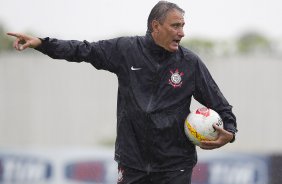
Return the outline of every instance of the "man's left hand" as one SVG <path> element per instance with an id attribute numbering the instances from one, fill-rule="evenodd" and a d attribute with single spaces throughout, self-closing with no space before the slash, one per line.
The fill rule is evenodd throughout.
<path id="1" fill-rule="evenodd" d="M 219 148 L 230 142 L 233 139 L 234 135 L 233 133 L 229 132 L 218 126 L 214 124 L 213 126 L 218 133 L 218 138 L 216 140 L 212 141 L 201 141 L 200 146 L 203 149 L 209 150 Z"/>

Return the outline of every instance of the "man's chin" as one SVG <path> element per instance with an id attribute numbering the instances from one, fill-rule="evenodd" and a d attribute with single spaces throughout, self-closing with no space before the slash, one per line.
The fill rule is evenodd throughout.
<path id="1" fill-rule="evenodd" d="M 169 50 L 170 52 L 174 52 L 178 51 L 179 47 L 180 46 L 172 46 L 174 47 L 170 47 Z"/>

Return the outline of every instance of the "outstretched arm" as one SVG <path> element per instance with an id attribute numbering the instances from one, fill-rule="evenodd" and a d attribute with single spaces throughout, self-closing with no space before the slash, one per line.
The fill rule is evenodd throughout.
<path id="1" fill-rule="evenodd" d="M 64 59 L 68 61 L 75 62 L 79 62 L 92 60 L 94 58 L 91 58 L 93 54 L 92 52 L 92 44 L 85 41 L 83 42 L 75 40 L 59 40 L 55 38 L 51 38 L 47 37 L 42 39 L 21 33 L 17 33 L 9 32 L 6 34 L 16 38 L 14 42 L 13 41 L 13 46 L 16 50 L 21 51 L 26 49 L 27 48 L 33 48 L 42 53 L 45 54 L 54 59 Z"/>
<path id="2" fill-rule="evenodd" d="M 21 51 L 27 48 L 33 48 L 42 53 L 45 54 L 54 59 L 63 59 L 72 62 L 82 62 L 84 61 L 92 64 L 95 68 L 107 70 L 116 73 L 118 69 L 121 60 L 120 58 L 122 55 L 120 51 L 120 47 L 128 46 L 129 40 L 128 38 L 118 38 L 106 40 L 102 40 L 95 42 L 91 43 L 85 40 L 84 41 L 72 40 L 60 40 L 55 38 L 51 38 L 47 37 L 42 39 L 24 34 L 18 33 L 14 33 L 10 32 L 6 34 L 16 38 L 13 45 L 15 49 Z"/>
<path id="3" fill-rule="evenodd" d="M 15 37 L 16 37 L 16 39 L 13 44 L 13 46 L 16 50 L 21 51 L 27 48 L 35 48 L 41 45 L 42 42 L 41 41 L 39 38 L 30 36 L 25 34 L 17 33 L 8 32 L 7 35 L 9 35 Z"/>

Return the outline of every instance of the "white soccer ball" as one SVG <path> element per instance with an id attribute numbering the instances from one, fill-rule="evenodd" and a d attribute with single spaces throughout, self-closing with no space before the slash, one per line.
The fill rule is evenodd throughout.
<path id="1" fill-rule="evenodd" d="M 218 131 L 214 130 L 213 124 L 215 124 L 220 127 L 223 128 L 223 122 L 221 118 L 218 113 L 211 109 L 204 107 L 195 110 L 191 112 L 188 116 L 185 121 L 184 127 L 186 136 L 190 139 L 192 143 L 199 146 L 200 142 L 200 141 L 207 140 L 216 140 L 218 136 Z"/>

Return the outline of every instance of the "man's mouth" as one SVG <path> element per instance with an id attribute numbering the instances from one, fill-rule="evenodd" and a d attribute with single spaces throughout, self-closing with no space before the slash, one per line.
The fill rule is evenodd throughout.
<path id="1" fill-rule="evenodd" d="M 181 40 L 179 39 L 173 40 L 175 43 L 179 44 Z"/>

